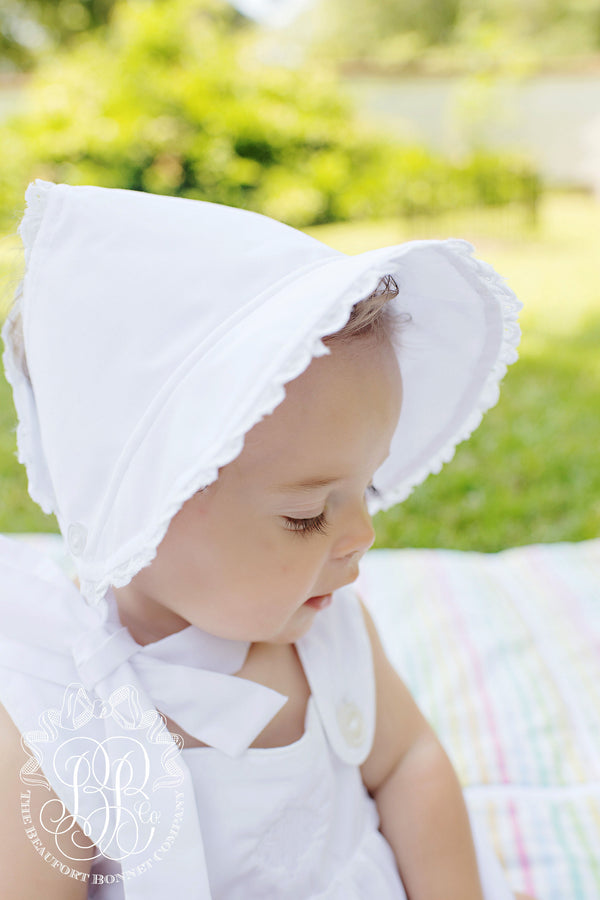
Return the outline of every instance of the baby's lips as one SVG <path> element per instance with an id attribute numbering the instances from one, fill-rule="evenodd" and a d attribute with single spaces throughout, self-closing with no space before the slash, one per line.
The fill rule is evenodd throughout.
<path id="1" fill-rule="evenodd" d="M 305 605 L 308 605 L 313 608 L 318 609 L 322 609 L 330 605 L 332 601 L 332 594 L 327 594 L 309 598 L 305 603 Z"/>

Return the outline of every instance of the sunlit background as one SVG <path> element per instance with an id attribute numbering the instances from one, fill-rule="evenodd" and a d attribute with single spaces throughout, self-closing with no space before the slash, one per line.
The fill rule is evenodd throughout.
<path id="1" fill-rule="evenodd" d="M 536 542 L 575 541 L 600 536 L 600 4 L 595 0 L 492 0 L 483 4 L 468 0 L 239 0 L 235 6 L 218 0 L 5 0 L 0 9 L 0 322 L 7 311 L 22 263 L 16 228 L 23 212 L 25 187 L 33 178 L 151 191 L 236 205 L 272 215 L 350 253 L 409 239 L 453 236 L 471 239 L 478 255 L 492 262 L 523 300 L 521 360 L 506 375 L 501 400 L 472 439 L 458 449 L 454 460 L 398 507 L 376 517 L 377 547 L 443 547 L 487 551 Z M 16 457 L 15 415 L 10 388 L 0 375 L 0 532 L 59 532 L 54 516 L 45 516 L 27 494 L 26 472 Z"/>

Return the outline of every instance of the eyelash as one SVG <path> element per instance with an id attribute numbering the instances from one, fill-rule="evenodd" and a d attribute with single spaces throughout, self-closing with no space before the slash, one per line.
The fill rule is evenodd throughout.
<path id="1" fill-rule="evenodd" d="M 318 533 L 325 534 L 327 525 L 325 511 L 318 516 L 305 519 L 298 519 L 287 517 L 283 517 L 287 525 L 288 529 L 295 533 L 306 535 Z M 379 492 L 371 483 L 366 490 L 374 496 L 380 496 Z"/>

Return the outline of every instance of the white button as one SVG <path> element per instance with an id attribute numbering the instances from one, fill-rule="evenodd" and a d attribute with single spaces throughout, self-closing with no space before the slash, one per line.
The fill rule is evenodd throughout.
<path id="1" fill-rule="evenodd" d="M 74 556 L 78 556 L 82 554 L 85 548 L 87 539 L 87 530 L 81 523 L 73 523 L 69 526 L 67 539 L 69 548 L 71 552 Z"/>
<path id="2" fill-rule="evenodd" d="M 359 746 L 363 741 L 365 734 L 365 726 L 363 717 L 358 707 L 354 703 L 345 702 L 340 705 L 337 710 L 337 718 L 340 729 L 343 736 L 349 746 Z"/>

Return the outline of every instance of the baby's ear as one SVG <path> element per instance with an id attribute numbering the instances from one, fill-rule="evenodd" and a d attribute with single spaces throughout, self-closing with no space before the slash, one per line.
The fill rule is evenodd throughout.
<path id="1" fill-rule="evenodd" d="M 80 589 L 80 583 L 77 577 L 73 577 L 73 582 L 78 590 Z"/>

